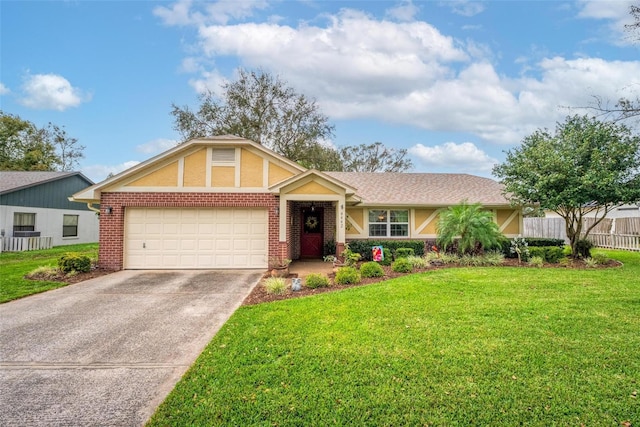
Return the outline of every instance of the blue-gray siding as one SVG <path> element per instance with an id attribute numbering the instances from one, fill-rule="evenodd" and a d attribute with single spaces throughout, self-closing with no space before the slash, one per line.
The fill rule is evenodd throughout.
<path id="1" fill-rule="evenodd" d="M 47 182 L 31 187 L 0 195 L 0 205 L 33 207 L 63 209 L 76 210 L 89 210 L 85 203 L 72 202 L 68 201 L 68 197 L 86 188 L 91 185 L 85 180 L 77 175 L 72 175 L 58 180 Z"/>

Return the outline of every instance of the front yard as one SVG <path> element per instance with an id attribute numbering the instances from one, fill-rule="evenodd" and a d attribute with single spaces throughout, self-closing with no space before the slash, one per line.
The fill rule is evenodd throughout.
<path id="1" fill-rule="evenodd" d="M 150 426 L 181 425 L 494 425 L 589 425 L 634 426 L 640 424 L 640 333 L 640 253 L 611 251 L 606 254 L 625 263 L 623 267 L 603 269 L 542 269 L 498 267 L 444 269 L 402 277 L 376 284 L 303 298 L 241 307 L 223 327 L 149 422 Z"/>

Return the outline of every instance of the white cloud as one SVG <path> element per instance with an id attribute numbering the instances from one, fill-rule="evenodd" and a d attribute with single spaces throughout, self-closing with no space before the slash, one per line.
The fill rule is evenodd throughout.
<path id="1" fill-rule="evenodd" d="M 109 174 L 113 174 L 114 175 L 135 166 L 141 162 L 138 161 L 127 161 L 117 165 L 91 165 L 83 167 L 81 171 L 84 175 L 88 177 L 96 183 L 106 179 Z"/>
<path id="2" fill-rule="evenodd" d="M 405 0 L 400 4 L 394 7 L 388 9 L 384 12 L 388 18 L 396 20 L 402 22 L 409 22 L 414 20 L 416 16 L 420 9 L 410 0 Z"/>
<path id="3" fill-rule="evenodd" d="M 192 10 L 193 0 L 180 0 L 168 7 L 160 6 L 154 8 L 153 13 L 160 18 L 167 25 L 173 26 L 202 25 L 210 23 L 225 24 L 232 20 L 240 20 L 253 16 L 253 9 L 265 9 L 269 6 L 267 0 L 223 0 L 204 4 L 203 11 Z"/>
<path id="4" fill-rule="evenodd" d="M 481 172 L 485 173 L 490 172 L 493 166 L 499 162 L 498 160 L 489 156 L 474 144 L 470 142 L 466 142 L 458 144 L 451 142 L 447 142 L 441 145 L 431 146 L 426 146 L 422 144 L 417 144 L 409 149 L 409 153 L 416 157 L 418 162 L 429 168 L 448 169 L 465 172 Z"/>
<path id="5" fill-rule="evenodd" d="M 607 38 L 612 42 L 616 44 L 627 44 L 633 42 L 633 38 L 625 30 L 625 25 L 634 23 L 633 17 L 630 14 L 630 8 L 635 2 L 631 0 L 619 0 L 615 1 L 605 0 L 579 0 L 578 5 L 579 9 L 578 18 L 601 20 L 609 21 L 603 36 Z"/>
<path id="6" fill-rule="evenodd" d="M 11 92 L 9 88 L 4 85 L 3 83 L 0 83 L 0 95 L 5 95 Z"/>
<path id="7" fill-rule="evenodd" d="M 453 13 L 467 17 L 471 17 L 483 12 L 485 9 L 485 5 L 481 2 L 477 1 L 461 0 L 449 0 L 442 3 L 450 8 Z"/>
<path id="8" fill-rule="evenodd" d="M 179 143 L 175 140 L 165 139 L 163 138 L 159 138 L 137 146 L 136 147 L 136 151 L 145 154 L 150 155 L 154 155 L 168 150 L 174 147 Z"/>
<path id="9" fill-rule="evenodd" d="M 68 80 L 60 75 L 52 74 L 37 74 L 33 75 L 27 75 L 22 86 L 24 94 L 20 101 L 25 107 L 36 109 L 46 109 L 62 111 L 72 107 L 76 107 L 85 101 L 89 100 L 91 96 L 83 94 L 81 90 L 72 86 Z"/>
<path id="10" fill-rule="evenodd" d="M 472 133 L 490 143 L 515 144 L 538 127 L 551 127 L 567 115 L 587 110 L 565 108 L 593 106 L 594 95 L 614 100 L 630 94 L 621 93 L 622 88 L 639 87 L 640 61 L 609 61 L 598 58 L 569 59 L 562 57 L 547 58 L 535 62 L 528 60 L 521 64 L 523 72 L 520 76 L 507 76 L 498 72 L 492 62 L 496 59 L 490 48 L 473 40 L 461 41 L 445 35 L 427 22 L 400 23 L 377 19 L 365 13 L 350 9 L 343 9 L 335 15 L 322 15 L 325 24 L 304 23 L 295 27 L 273 23 L 246 23 L 234 25 L 202 25 L 198 31 L 200 55 L 192 55 L 183 66 L 198 73 L 189 83 L 200 93 L 208 89 L 216 91 L 226 79 L 215 67 L 203 65 L 220 56 L 236 57 L 244 67 L 260 67 L 277 74 L 300 91 L 317 99 L 323 110 L 333 119 L 363 118 L 439 131 Z"/>

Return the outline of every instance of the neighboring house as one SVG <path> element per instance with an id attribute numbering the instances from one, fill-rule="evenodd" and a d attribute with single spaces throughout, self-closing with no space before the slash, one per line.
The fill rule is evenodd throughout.
<path id="1" fill-rule="evenodd" d="M 7 238 L 14 237 L 29 237 L 33 236 L 52 237 L 53 246 L 93 242 L 98 242 L 99 223 L 97 214 L 86 206 L 67 200 L 71 195 L 89 187 L 94 183 L 79 172 L 4 171 L 0 171 L 0 235 Z"/>
<path id="2" fill-rule="evenodd" d="M 616 207 L 607 213 L 606 218 L 614 219 L 615 218 L 629 218 L 640 217 L 640 201 L 636 204 L 626 204 Z M 546 210 L 545 215 L 546 218 L 561 218 L 557 213 L 552 211 Z M 585 217 L 595 217 L 596 212 L 591 212 L 587 214 L 586 213 Z M 598 217 L 602 217 L 602 212 L 598 212 Z"/>
<path id="3" fill-rule="evenodd" d="M 479 202 L 492 211 L 501 230 L 509 236 L 517 236 L 522 230 L 521 211 L 512 209 L 502 194 L 502 186 L 490 179 L 461 174 L 342 173 L 308 170 L 254 142 L 233 136 L 222 136 L 188 141 L 132 168 L 74 195 L 74 200 L 86 203 L 101 203 L 99 264 L 107 269 L 185 268 L 266 268 L 276 259 L 288 258 L 321 257 L 325 243 L 335 241 L 337 254 L 341 252 L 347 240 L 368 238 L 385 239 L 434 239 L 437 216 L 442 209 L 462 201 Z"/>

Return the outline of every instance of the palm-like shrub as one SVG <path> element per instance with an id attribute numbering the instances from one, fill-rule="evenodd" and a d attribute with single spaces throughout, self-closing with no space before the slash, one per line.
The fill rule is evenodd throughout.
<path id="1" fill-rule="evenodd" d="M 438 244 L 445 249 L 457 242 L 457 249 L 460 254 L 471 253 L 480 247 L 486 249 L 499 246 L 500 242 L 503 236 L 499 229 L 498 225 L 493 221 L 493 215 L 490 211 L 483 210 L 480 203 L 471 204 L 463 201 L 461 204 L 450 207 L 441 214 L 437 226 L 438 240 Z"/>

